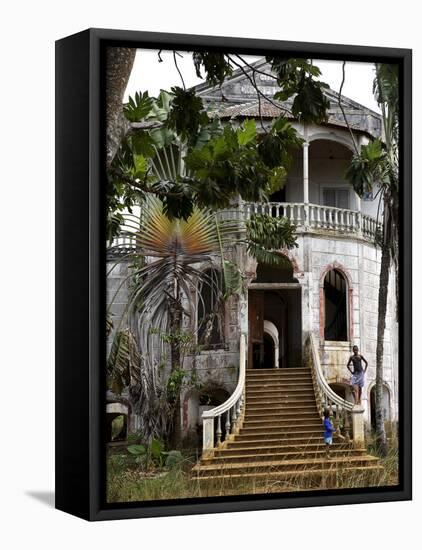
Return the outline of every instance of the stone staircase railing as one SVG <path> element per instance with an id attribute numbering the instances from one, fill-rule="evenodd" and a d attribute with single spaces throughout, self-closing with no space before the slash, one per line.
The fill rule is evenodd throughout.
<path id="1" fill-rule="evenodd" d="M 215 448 L 221 447 L 224 441 L 230 440 L 239 430 L 243 421 L 245 402 L 246 350 L 246 338 L 245 334 L 241 334 L 240 340 L 239 361 L 239 372 L 237 385 L 231 396 L 222 404 L 212 409 L 202 413 L 203 427 L 203 456 L 209 456 L 213 454 Z M 216 442 L 215 440 L 214 433 L 216 437 Z"/>
<path id="2" fill-rule="evenodd" d="M 324 411 L 328 409 L 338 435 L 341 435 L 348 443 L 352 438 L 355 443 L 364 443 L 364 431 L 363 414 L 364 410 L 361 406 L 355 405 L 339 396 L 329 385 L 324 375 L 320 361 L 317 345 L 314 335 L 310 333 L 307 343 L 307 352 L 310 356 L 308 357 L 311 368 L 314 388 L 319 413 L 322 418 Z"/>

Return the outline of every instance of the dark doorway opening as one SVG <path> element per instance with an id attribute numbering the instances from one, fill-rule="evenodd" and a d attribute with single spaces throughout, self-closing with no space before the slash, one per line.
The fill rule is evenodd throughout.
<path id="1" fill-rule="evenodd" d="M 275 344 L 273 338 L 268 334 L 264 333 L 264 368 L 275 368 Z"/>
<path id="2" fill-rule="evenodd" d="M 294 274 L 292 262 L 285 256 L 281 255 L 282 263 L 278 267 L 261 264 L 257 265 L 257 275 L 250 288 L 248 300 L 249 322 L 248 368 L 271 368 L 302 367 L 302 319 L 301 288 Z"/>
<path id="3" fill-rule="evenodd" d="M 326 275 L 324 281 L 325 322 L 324 331 L 324 339 L 330 341 L 348 341 L 347 306 L 347 283 L 342 273 L 336 269 L 332 269 Z"/>

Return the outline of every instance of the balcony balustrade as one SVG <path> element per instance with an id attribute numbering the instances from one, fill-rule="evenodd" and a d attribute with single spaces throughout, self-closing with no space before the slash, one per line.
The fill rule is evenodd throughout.
<path id="1" fill-rule="evenodd" d="M 374 242 L 377 231 L 381 231 L 381 223 L 372 217 L 357 211 L 313 204 L 281 202 L 270 202 L 266 203 L 245 203 L 239 208 L 226 209 L 218 212 L 219 221 L 228 220 L 242 221 L 250 218 L 252 214 L 263 214 L 278 218 L 285 217 L 297 227 L 298 233 L 308 232 L 313 233 L 323 233 L 327 232 L 361 237 Z M 116 238 L 108 249 L 108 254 L 122 256 L 136 249 L 135 236 L 131 233 L 122 231 L 121 235 Z"/>

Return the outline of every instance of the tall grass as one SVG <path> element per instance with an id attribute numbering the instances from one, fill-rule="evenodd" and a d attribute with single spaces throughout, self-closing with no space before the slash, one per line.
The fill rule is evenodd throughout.
<path id="1" fill-rule="evenodd" d="M 119 502 L 142 501 L 199 497 L 291 492 L 347 488 L 374 487 L 393 485 L 398 484 L 398 447 L 396 434 L 392 431 L 389 437 L 389 448 L 388 455 L 380 459 L 378 465 L 383 467 L 373 470 L 366 470 L 351 469 L 347 462 L 342 466 L 328 460 L 324 466 L 324 474 L 317 470 L 306 474 L 298 467 L 289 471 L 289 475 L 283 475 L 276 467 L 256 472 L 256 476 L 249 478 L 242 476 L 227 476 L 206 481 L 191 470 L 197 461 L 194 452 L 187 453 L 183 462 L 170 470 L 160 469 L 152 471 L 143 471 L 126 452 L 124 448 L 110 450 L 108 458 L 107 502 Z M 374 437 L 368 437 L 368 453 L 379 456 Z"/>

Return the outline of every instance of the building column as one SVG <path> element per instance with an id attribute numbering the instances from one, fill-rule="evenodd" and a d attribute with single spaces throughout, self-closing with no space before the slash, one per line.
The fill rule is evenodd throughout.
<path id="1" fill-rule="evenodd" d="M 309 216 L 309 143 L 306 139 L 302 145 L 303 151 L 303 191 L 304 213 L 305 218 L 304 223 L 304 227 L 309 227 L 310 223 Z"/>
<path id="2" fill-rule="evenodd" d="M 309 147 L 309 142 L 305 141 L 302 146 L 303 148 L 303 200 L 305 204 L 309 203 L 309 153 L 308 155 Z"/>

